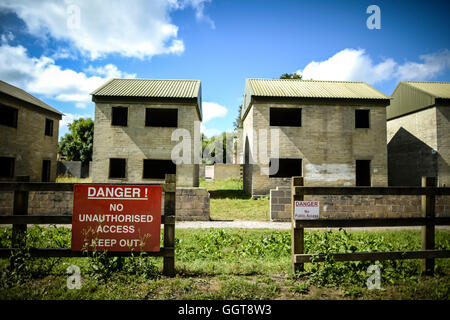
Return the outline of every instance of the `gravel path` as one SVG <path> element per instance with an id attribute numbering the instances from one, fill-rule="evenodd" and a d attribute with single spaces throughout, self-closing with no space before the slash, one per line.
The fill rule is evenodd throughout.
<path id="1" fill-rule="evenodd" d="M 291 228 L 291 222 L 280 222 L 258 221 L 176 221 L 176 228 L 182 228 L 186 229 L 195 228 L 235 228 L 258 229 L 276 229 L 287 230 Z"/>

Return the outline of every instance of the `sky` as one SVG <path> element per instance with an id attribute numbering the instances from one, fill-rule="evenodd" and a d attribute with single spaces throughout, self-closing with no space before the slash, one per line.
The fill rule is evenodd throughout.
<path id="1" fill-rule="evenodd" d="M 390 96 L 399 81 L 450 81 L 450 1 L 402 1 L 398 0 L 382 1 L 309 1 L 199 0 L 0 0 L 0 79 L 23 89 L 65 114 L 60 124 L 60 137 L 68 132 L 67 124 L 80 117 L 94 117 L 95 106 L 90 93 L 111 78 L 190 79 L 202 80 L 203 120 L 201 131 L 209 136 L 232 130 L 242 99 L 246 78 L 277 78 L 284 73 L 299 73 L 304 79 L 325 80 L 364 81 Z"/>

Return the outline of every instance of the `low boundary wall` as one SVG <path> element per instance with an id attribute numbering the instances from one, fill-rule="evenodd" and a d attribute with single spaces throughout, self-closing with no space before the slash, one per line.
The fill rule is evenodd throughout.
<path id="1" fill-rule="evenodd" d="M 176 188 L 176 220 L 186 220 L 191 221 L 199 220 L 206 221 L 210 220 L 210 196 L 208 191 L 204 188 Z M 72 215 L 73 207 L 73 192 L 69 191 L 30 191 L 28 202 L 28 215 Z M 0 192 L 0 215 L 11 215 L 13 210 L 14 192 Z M 164 211 L 164 195 L 163 193 L 162 208 L 162 214 Z"/>
<path id="2" fill-rule="evenodd" d="M 387 218 L 422 217 L 421 204 L 421 196 L 395 195 L 328 195 L 326 196 L 305 196 L 305 201 L 311 200 L 320 201 L 320 216 L 326 218 Z M 291 221 L 291 187 L 277 187 L 277 189 L 270 190 L 270 219 L 273 221 Z M 437 217 L 450 217 L 450 196 L 436 196 L 436 207 L 435 209 Z"/>

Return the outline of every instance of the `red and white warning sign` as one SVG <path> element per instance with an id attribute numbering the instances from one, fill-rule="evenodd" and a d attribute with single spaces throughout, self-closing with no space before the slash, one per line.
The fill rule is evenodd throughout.
<path id="1" fill-rule="evenodd" d="M 294 206 L 294 220 L 311 219 L 319 219 L 320 207 L 320 202 L 318 201 L 295 201 Z"/>
<path id="2" fill-rule="evenodd" d="M 112 185 L 79 184 L 74 186 L 74 194 L 72 228 L 72 250 L 77 251 L 128 251 L 160 251 L 161 209 L 162 186 L 154 186 Z"/>

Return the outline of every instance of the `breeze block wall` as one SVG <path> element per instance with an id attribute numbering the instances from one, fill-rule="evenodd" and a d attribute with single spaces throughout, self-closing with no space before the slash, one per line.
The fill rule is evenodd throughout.
<path id="1" fill-rule="evenodd" d="M 273 103 L 257 103 L 253 104 L 243 124 L 244 153 L 244 191 L 253 196 L 268 195 L 270 191 L 278 186 L 290 186 L 291 178 L 275 178 L 262 173 L 264 168 L 268 173 L 268 164 L 263 164 L 259 158 L 259 129 L 279 129 L 279 158 L 302 159 L 302 172 L 306 186 L 354 186 L 356 182 L 356 159 L 371 160 L 371 180 L 372 186 L 387 186 L 388 182 L 387 165 L 386 126 L 386 110 L 385 106 L 369 105 L 339 105 L 335 105 L 312 105 Z M 302 109 L 302 127 L 292 127 L 270 126 L 270 107 L 283 108 L 290 108 L 297 107 Z M 355 128 L 355 109 L 370 110 L 370 128 Z M 268 138 L 267 149 L 270 156 L 271 142 Z M 254 164 L 249 163 L 253 159 Z"/>
<path id="2" fill-rule="evenodd" d="M 207 190 L 203 188 L 177 188 L 176 193 L 176 216 L 177 220 L 201 220 L 205 221 L 210 220 L 210 196 Z M 73 209 L 73 193 L 69 191 L 63 192 L 45 191 L 39 192 L 29 192 L 28 215 L 72 215 Z M 0 192 L 0 215 L 12 215 L 14 194 L 11 192 Z M 162 204 L 162 215 L 164 212 L 164 195 L 163 193 Z"/>
<path id="3" fill-rule="evenodd" d="M 366 196 L 352 195 L 348 196 L 338 195 L 332 195 L 328 196 L 305 196 L 305 201 L 311 200 L 320 201 L 320 218 L 387 218 L 422 217 L 421 204 L 421 196 L 390 196 L 374 195 Z M 270 191 L 271 221 L 291 221 L 291 191 L 290 187 L 279 187 Z M 450 196 L 436 196 L 436 217 L 450 217 Z"/>
<path id="4" fill-rule="evenodd" d="M 237 179 L 241 178 L 241 165 L 239 164 L 215 164 L 214 167 L 214 179 L 217 180 L 232 178 L 237 178 Z"/>
<path id="5" fill-rule="evenodd" d="M 176 171 L 177 187 L 199 187 L 199 164 L 194 164 L 194 139 L 200 136 L 200 126 L 194 123 L 200 120 L 195 107 L 191 105 L 131 103 L 96 103 L 95 112 L 94 143 L 93 151 L 92 178 L 93 183 L 157 183 L 161 180 L 143 178 L 143 159 L 171 160 L 171 153 L 173 148 L 180 143 L 171 139 L 173 131 L 179 129 L 185 129 L 190 133 L 192 162 L 177 165 Z M 146 108 L 178 109 L 178 127 L 145 127 L 145 116 Z M 109 179 L 109 158 L 126 158 L 126 177 L 119 179 Z M 111 125 L 112 108 L 117 106 L 128 107 L 128 125 L 124 127 Z"/>
<path id="6" fill-rule="evenodd" d="M 42 172 L 43 160 L 50 160 L 50 181 L 54 182 L 56 178 L 56 165 L 58 142 L 59 122 L 59 118 L 56 114 L 42 110 L 28 108 L 13 100 L 4 99 L 1 103 L 18 109 L 17 128 L 0 125 L 0 134 L 2 141 L 0 145 L 0 156 L 15 158 L 14 176 L 28 176 L 31 182 L 38 182 L 42 181 Z M 45 128 L 46 118 L 53 120 L 53 127 L 52 136 L 45 135 Z M 3 181 L 11 181 L 11 178 L 0 178 Z"/>

